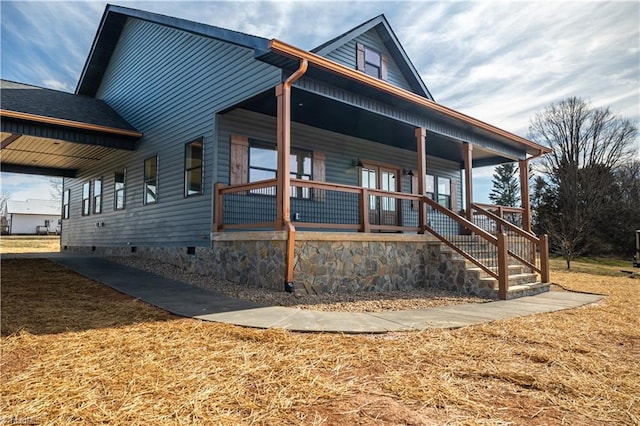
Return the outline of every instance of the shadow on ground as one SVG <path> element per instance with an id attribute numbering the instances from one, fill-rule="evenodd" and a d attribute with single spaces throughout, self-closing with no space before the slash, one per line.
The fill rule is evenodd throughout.
<path id="1" fill-rule="evenodd" d="M 152 321 L 164 321 L 179 318 L 141 301 L 137 300 L 80 275 L 69 269 L 45 259 L 1 259 L 1 274 L 2 272 L 0 319 L 2 337 L 23 330 L 33 334 L 48 334 L 127 325 Z"/>

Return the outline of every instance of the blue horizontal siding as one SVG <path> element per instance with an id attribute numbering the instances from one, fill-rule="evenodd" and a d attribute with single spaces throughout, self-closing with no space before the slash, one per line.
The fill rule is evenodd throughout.
<path id="1" fill-rule="evenodd" d="M 359 170 L 353 165 L 353 161 L 359 159 L 388 164 L 400 169 L 404 168 L 417 169 L 416 151 L 406 150 L 358 138 L 348 136 L 293 122 L 291 128 L 291 147 L 326 153 L 325 181 L 332 183 L 359 186 Z M 219 145 L 218 181 L 224 184 L 229 184 L 230 138 L 233 133 L 276 144 L 276 120 L 272 117 L 245 110 L 234 110 L 219 117 L 218 135 Z M 427 155 L 427 173 L 452 179 L 457 185 L 458 200 L 455 209 L 461 210 L 461 169 L 458 163 Z M 313 211 L 319 208 L 340 210 L 343 201 L 335 201 L 330 193 L 322 207 L 314 206 L 312 200 L 292 199 L 291 209 L 292 213 L 301 213 L 301 221 L 309 221 Z M 403 216 L 404 223 L 409 224 L 417 223 L 417 215 L 411 211 L 410 206 L 405 206 Z M 401 180 L 402 192 L 411 193 L 411 176 L 403 176 Z M 357 223 L 357 205 L 349 205 L 346 207 L 356 213 L 351 217 L 345 217 L 344 223 Z M 254 198 L 249 205 L 256 207 Z"/>
<path id="2" fill-rule="evenodd" d="M 411 91 L 411 87 L 402 73 L 396 62 L 395 62 L 375 29 L 372 29 L 339 47 L 325 56 L 330 59 L 341 64 L 353 69 L 357 69 L 356 60 L 356 44 L 360 43 L 381 53 L 386 54 L 388 58 L 387 69 L 387 81 L 394 85 Z"/>

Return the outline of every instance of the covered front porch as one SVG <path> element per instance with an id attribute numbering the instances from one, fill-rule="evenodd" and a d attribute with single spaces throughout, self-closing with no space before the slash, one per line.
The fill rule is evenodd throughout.
<path id="1" fill-rule="evenodd" d="M 509 298 L 510 275 L 538 274 L 542 283 L 548 282 L 547 240 L 531 234 L 528 186 L 528 160 L 541 153 L 499 134 L 489 134 L 496 129 L 458 113 L 428 110 L 433 105 L 420 105 L 409 99 L 394 99 L 392 108 L 382 108 L 385 104 L 355 97 L 346 103 L 348 92 L 329 89 L 313 79 L 301 79 L 308 65 L 302 60 L 301 67 L 273 92 L 261 94 L 220 113 L 221 117 L 234 111 L 243 110 L 273 118 L 276 126 L 276 172 L 269 179 L 234 180 L 234 169 L 240 169 L 240 176 L 251 176 L 251 162 L 247 160 L 246 170 L 233 162 L 233 150 L 239 148 L 248 158 L 252 152 L 252 140 L 231 125 L 229 132 L 231 157 L 229 184 L 218 182 L 215 186 L 212 239 L 215 250 L 230 256 L 258 262 L 260 257 L 242 254 L 251 244 L 271 260 L 262 275 L 281 270 L 286 290 L 313 292 L 375 290 L 445 280 L 451 288 L 476 293 L 496 289 L 499 298 Z M 508 209 L 512 222 L 505 220 L 503 207 L 478 205 L 473 202 L 473 167 L 519 161 L 523 207 Z M 315 150 L 309 157 L 310 173 L 305 173 L 304 158 L 295 155 L 297 141 L 291 137 L 292 122 L 294 126 L 308 126 L 331 134 L 336 145 L 344 145 L 344 151 L 330 156 Z M 435 177 L 427 165 L 427 158 L 452 165 L 452 176 Z M 384 151 L 385 145 L 392 154 L 388 158 L 403 158 L 402 163 L 386 162 L 384 152 L 373 155 L 373 150 Z M 355 152 L 347 142 L 354 138 L 363 142 Z M 331 250 L 349 254 L 339 261 L 330 255 Z M 441 270 L 439 278 L 428 271 Z M 341 172 L 327 173 L 328 166 Z M 277 256 L 283 263 L 272 264 Z M 468 284 L 472 274 L 476 284 Z M 354 286 L 354 282 L 370 283 Z"/>

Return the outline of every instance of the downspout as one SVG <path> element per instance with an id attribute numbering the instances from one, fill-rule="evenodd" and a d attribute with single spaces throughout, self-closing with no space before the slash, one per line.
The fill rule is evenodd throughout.
<path id="1" fill-rule="evenodd" d="M 287 234 L 285 266 L 285 291 L 290 292 L 295 292 L 293 280 L 294 276 L 295 234 L 296 230 L 290 219 L 290 208 L 284 209 L 283 220 L 283 224 L 286 230 Z M 282 85 L 283 93 L 286 98 L 285 103 L 287 121 L 284 125 L 288 128 L 283 130 L 288 137 L 290 130 L 290 90 L 293 83 L 303 76 L 306 72 L 308 67 L 308 63 L 307 59 L 301 59 L 299 68 L 290 76 L 286 79 Z M 288 191 L 283 196 L 283 200 L 289 197 Z M 309 289 L 305 286 L 306 291 L 310 294 Z M 290 178 L 287 175 L 285 179 Z"/>

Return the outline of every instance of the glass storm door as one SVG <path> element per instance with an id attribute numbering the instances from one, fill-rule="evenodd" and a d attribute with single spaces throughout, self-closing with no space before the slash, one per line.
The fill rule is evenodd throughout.
<path id="1" fill-rule="evenodd" d="M 379 225 L 390 225 L 395 226 L 399 224 L 398 215 L 397 202 L 396 198 L 371 195 L 369 197 L 369 218 L 370 224 Z M 397 170 L 380 166 L 374 166 L 366 165 L 362 168 L 361 177 L 362 187 L 386 191 L 397 192 Z"/>

